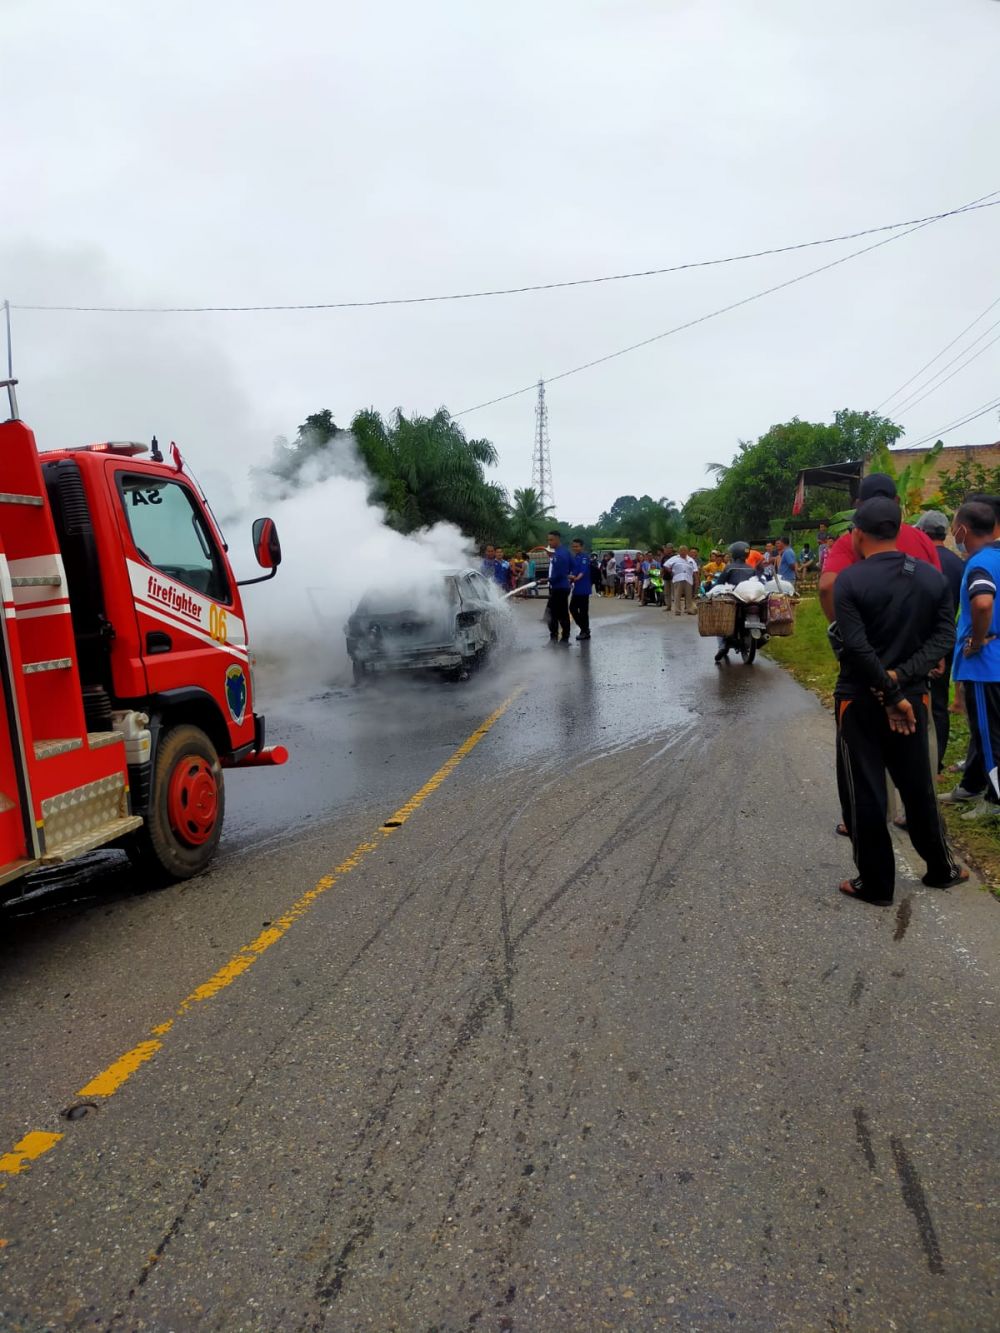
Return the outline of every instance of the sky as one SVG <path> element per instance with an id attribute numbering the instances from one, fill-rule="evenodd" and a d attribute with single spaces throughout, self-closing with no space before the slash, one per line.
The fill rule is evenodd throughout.
<path id="1" fill-rule="evenodd" d="M 26 311 L 24 305 L 226 305 L 361 301 L 560 281 L 739 254 L 937 213 L 1000 189 L 998 0 L 844 0 L 822 6 L 787 0 L 508 0 L 501 6 L 442 0 L 345 3 L 175 0 L 167 7 L 103 0 L 0 0 L 2 156 L 0 191 L 0 296 L 11 299 L 21 411 L 45 448 L 96 439 L 176 439 L 201 476 L 235 483 L 308 414 L 329 407 L 344 425 L 358 408 L 456 413 L 694 319 L 863 246 L 864 240 L 676 274 L 517 296 L 361 310 L 193 314 L 99 314 Z M 555 508 L 564 518 L 590 522 L 621 493 L 684 498 L 744 441 L 793 416 L 828 421 L 837 408 L 875 408 L 1000 295 L 1000 207 L 944 220 L 799 284 L 548 387 Z M 898 417 L 911 443 L 999 395 L 1000 343 Z M 535 402 L 533 391 L 460 417 L 469 434 L 491 438 L 501 454 L 497 477 L 509 489 L 530 484 Z M 996 411 L 945 437 L 950 444 L 980 443 L 1000 437 Z M 1000 318 L 1000 304 L 967 335 L 966 344 Z M 929 373 L 963 350 L 961 341 Z"/>

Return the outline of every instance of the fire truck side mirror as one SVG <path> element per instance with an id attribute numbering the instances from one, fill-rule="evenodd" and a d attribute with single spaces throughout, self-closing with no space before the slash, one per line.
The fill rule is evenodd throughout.
<path id="1" fill-rule="evenodd" d="M 276 569 L 281 563 L 282 555 L 280 542 L 274 521 L 268 517 L 263 517 L 253 521 L 252 538 L 257 563 L 266 570 Z"/>

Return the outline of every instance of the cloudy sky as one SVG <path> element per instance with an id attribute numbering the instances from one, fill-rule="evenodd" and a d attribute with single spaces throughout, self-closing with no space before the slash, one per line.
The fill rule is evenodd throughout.
<path id="1" fill-rule="evenodd" d="M 0 294 L 15 304 L 223 305 L 368 300 L 565 280 L 729 255 L 936 213 L 999 189 L 1000 4 L 995 0 L 640 0 L 507 0 L 501 5 L 442 0 L 348 3 L 175 0 L 168 7 L 100 0 L 1 0 Z M 362 406 L 428 412 L 442 404 L 457 412 L 669 329 L 860 247 L 857 242 L 692 272 L 537 294 L 405 307 L 267 314 L 96 314 L 14 311 L 22 411 L 46 447 L 93 438 L 176 438 L 202 471 L 237 473 L 310 412 L 329 406 L 341 422 Z M 682 498 L 705 482 L 705 467 L 778 421 L 879 404 L 1000 295 L 1000 207 L 944 221 L 734 312 L 550 386 L 550 423 L 556 499 L 562 516 L 589 520 L 623 491 Z M 1000 343 L 899 417 L 911 442 L 999 395 Z M 510 488 L 529 482 L 535 406 L 531 392 L 461 418 L 470 433 L 489 435 L 501 451 L 500 479 Z M 996 411 L 946 438 L 971 444 L 1000 437 Z M 1000 304 L 969 333 L 966 344 L 1000 318 Z"/>

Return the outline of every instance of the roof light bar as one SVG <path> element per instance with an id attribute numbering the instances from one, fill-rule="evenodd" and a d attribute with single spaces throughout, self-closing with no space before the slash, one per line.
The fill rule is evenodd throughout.
<path id="1" fill-rule="evenodd" d="M 122 455 L 132 456 L 148 451 L 148 446 L 142 443 L 122 441 L 124 442 L 105 442 L 73 447 L 73 451 L 104 453 L 112 453 Z"/>

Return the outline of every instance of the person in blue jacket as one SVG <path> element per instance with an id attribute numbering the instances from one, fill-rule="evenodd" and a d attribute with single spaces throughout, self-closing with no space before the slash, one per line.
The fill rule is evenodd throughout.
<path id="1" fill-rule="evenodd" d="M 548 535 L 550 552 L 548 598 L 545 618 L 548 624 L 551 642 L 569 643 L 571 626 L 569 611 L 569 602 L 571 590 L 571 554 L 562 544 L 561 532 L 553 529 Z"/>
<path id="2" fill-rule="evenodd" d="M 571 596 L 569 604 L 569 612 L 579 628 L 578 640 L 585 641 L 591 639 L 589 615 L 589 600 L 592 593 L 592 576 L 590 556 L 584 549 L 584 544 L 582 538 L 575 538 L 571 544 Z"/>

